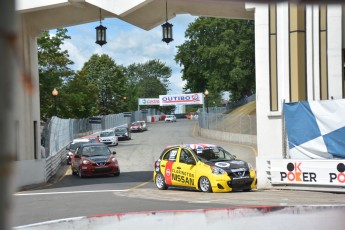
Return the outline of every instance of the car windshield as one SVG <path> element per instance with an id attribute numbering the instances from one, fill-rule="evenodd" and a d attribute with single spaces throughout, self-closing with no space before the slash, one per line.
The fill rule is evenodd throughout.
<path id="1" fill-rule="evenodd" d="M 131 124 L 134 126 L 141 126 L 141 123 L 139 122 L 135 122 Z"/>
<path id="2" fill-rule="evenodd" d="M 69 151 L 73 152 L 79 147 L 82 142 L 77 142 L 75 143 L 71 143 L 69 147 Z"/>
<path id="3" fill-rule="evenodd" d="M 196 153 L 200 161 L 209 161 L 214 162 L 230 160 L 235 160 L 236 158 L 236 157 L 222 148 L 220 147 L 213 147 L 211 148 L 207 148 L 194 150 Z"/>
<path id="4" fill-rule="evenodd" d="M 114 135 L 113 131 L 104 131 L 106 132 L 101 132 L 100 135 L 100 137 L 105 137 L 114 136 Z"/>
<path id="5" fill-rule="evenodd" d="M 86 157 L 97 156 L 107 156 L 111 154 L 109 150 L 106 146 L 102 146 L 98 145 L 99 146 L 86 146 L 84 147 L 82 152 L 82 156 Z"/>
<path id="6" fill-rule="evenodd" d="M 115 132 L 125 132 L 128 130 L 125 128 L 117 128 L 116 127 Z"/>

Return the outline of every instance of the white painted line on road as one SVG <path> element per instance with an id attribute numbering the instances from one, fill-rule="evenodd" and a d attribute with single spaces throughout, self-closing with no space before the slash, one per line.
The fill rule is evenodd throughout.
<path id="1" fill-rule="evenodd" d="M 104 190 L 86 191 L 74 191 L 60 192 L 56 192 L 38 193 L 17 193 L 13 195 L 16 196 L 27 196 L 44 195 L 49 195 L 66 194 L 70 194 L 87 193 L 98 193 L 115 192 L 126 192 L 130 190 L 126 189 L 124 190 Z"/>

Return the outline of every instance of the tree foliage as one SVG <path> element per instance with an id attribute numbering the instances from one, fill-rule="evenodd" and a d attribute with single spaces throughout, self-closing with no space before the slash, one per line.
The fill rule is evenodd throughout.
<path id="1" fill-rule="evenodd" d="M 40 91 L 41 117 L 42 120 L 46 120 L 50 117 L 54 115 L 55 111 L 54 106 L 54 99 L 52 95 L 52 92 L 54 88 L 60 89 L 66 80 L 74 74 L 74 71 L 67 66 L 74 64 L 69 58 L 68 51 L 64 50 L 61 50 L 61 46 L 64 42 L 65 39 L 71 39 L 67 34 L 67 29 L 56 29 L 56 36 L 51 36 L 48 31 L 43 31 L 42 35 L 37 39 L 38 49 L 39 79 Z"/>
<path id="2" fill-rule="evenodd" d="M 165 95 L 168 91 L 169 81 L 172 71 L 170 67 L 168 67 L 163 63 L 158 60 L 150 60 L 145 63 L 141 64 L 133 64 L 129 65 L 126 69 L 126 74 L 128 89 L 127 87 L 128 102 L 131 110 L 136 110 L 138 103 L 138 98 L 157 98 L 161 95 Z M 171 108 L 162 108 L 159 110 L 171 110 Z M 155 108 L 158 106 L 151 106 L 151 107 Z"/>
<path id="3" fill-rule="evenodd" d="M 99 110 L 100 114 L 104 115 L 118 113 L 122 112 L 125 108 L 126 104 L 126 82 L 123 67 L 116 65 L 115 61 L 109 56 L 104 54 L 100 56 L 95 53 L 84 65 L 81 71 L 86 78 L 90 85 L 95 86 L 98 90 L 98 97 L 96 101 L 98 105 Z"/>
<path id="4" fill-rule="evenodd" d="M 210 100 L 218 103 L 221 97 L 221 91 L 230 91 L 232 96 L 231 99 L 235 101 L 246 95 L 253 93 L 255 88 L 255 71 L 254 48 L 254 25 L 252 21 L 199 17 L 195 22 L 191 23 L 185 33 L 187 41 L 177 47 L 178 51 L 175 57 L 176 62 L 183 66 L 182 73 L 182 79 L 187 81 L 184 89 L 194 92 L 203 92 L 207 89 L 210 93 Z"/>
<path id="5" fill-rule="evenodd" d="M 59 103 L 60 110 L 60 114 L 64 117 L 71 118 L 85 118 L 100 114 L 99 113 L 99 107 L 98 98 L 99 92 L 97 86 L 87 79 L 85 71 L 80 71 L 75 75 L 73 79 L 72 79 L 62 88 L 60 97 L 63 99 L 63 103 Z"/>

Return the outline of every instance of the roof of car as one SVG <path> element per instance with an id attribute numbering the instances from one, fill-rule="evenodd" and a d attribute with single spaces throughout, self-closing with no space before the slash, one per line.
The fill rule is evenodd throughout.
<path id="1" fill-rule="evenodd" d="M 196 144 L 190 144 L 174 145 L 170 145 L 165 148 L 169 148 L 179 146 L 187 147 L 193 149 L 198 149 L 213 148 L 217 147 L 216 145 L 203 143 L 200 143 Z"/>
<path id="2" fill-rule="evenodd" d="M 98 142 L 95 142 L 91 143 L 84 143 L 80 146 L 86 147 L 84 146 L 107 146 L 103 143 Z"/>
<path id="3" fill-rule="evenodd" d="M 113 129 L 109 129 L 101 131 L 102 132 L 113 132 L 115 130 Z"/>
<path id="4" fill-rule="evenodd" d="M 90 140 L 86 138 L 75 138 L 77 139 L 73 139 L 72 143 L 86 142 L 89 142 Z"/>

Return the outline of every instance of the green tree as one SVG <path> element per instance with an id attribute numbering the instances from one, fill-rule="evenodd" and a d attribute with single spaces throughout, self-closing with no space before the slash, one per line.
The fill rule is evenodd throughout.
<path id="1" fill-rule="evenodd" d="M 168 67 L 163 63 L 158 60 L 150 60 L 145 63 L 141 64 L 133 64 L 129 65 L 126 69 L 126 75 L 128 88 L 127 89 L 128 100 L 129 110 L 136 110 L 138 106 L 138 98 L 157 98 L 161 95 L 165 95 L 168 91 L 169 81 L 172 71 L 170 67 Z M 158 106 L 149 106 L 149 108 L 158 108 Z M 171 110 L 171 108 L 162 108 L 167 109 Z"/>
<path id="2" fill-rule="evenodd" d="M 110 114 L 119 113 L 124 111 L 126 106 L 126 101 L 124 98 L 126 95 L 126 91 L 127 87 L 123 67 L 116 65 L 115 61 L 107 55 L 104 54 L 100 56 L 94 53 L 90 58 L 84 65 L 81 71 L 85 75 L 87 80 L 98 89 L 98 103 L 99 113 L 102 115 Z"/>
<path id="3" fill-rule="evenodd" d="M 74 63 L 69 59 L 69 55 L 67 50 L 62 50 L 61 46 L 64 42 L 65 39 L 70 39 L 70 36 L 67 35 L 67 29 L 63 28 L 64 29 L 57 29 L 54 37 L 50 35 L 49 31 L 43 31 L 41 36 L 37 39 L 38 49 L 39 80 L 40 90 L 40 105 L 41 119 L 46 120 L 54 115 L 55 111 L 54 106 L 54 99 L 52 95 L 53 88 L 57 88 L 60 92 L 60 89 L 63 85 L 64 81 L 70 77 L 75 73 L 68 66 Z"/>
<path id="4" fill-rule="evenodd" d="M 72 118 L 87 118 L 99 114 L 99 107 L 98 98 L 99 92 L 97 86 L 87 79 L 85 71 L 79 71 L 74 78 L 69 81 L 62 89 L 62 92 L 60 97 L 64 103 L 59 103 L 60 113 L 63 114 L 63 117 Z"/>
<path id="5" fill-rule="evenodd" d="M 194 92 L 203 92 L 208 88 L 210 100 L 219 105 L 222 91 L 231 91 L 231 100 L 235 101 L 254 92 L 255 86 L 255 71 L 254 48 L 254 27 L 253 21 L 200 17 L 190 24 L 185 33 L 186 42 L 177 47 L 178 51 L 175 57 L 176 62 L 183 66 L 182 73 L 182 79 L 187 81 L 184 89 Z"/>

